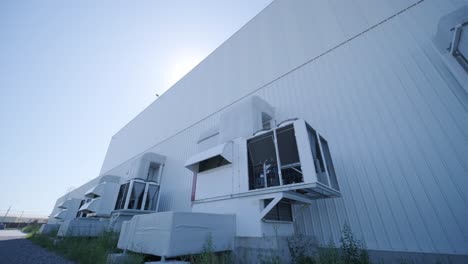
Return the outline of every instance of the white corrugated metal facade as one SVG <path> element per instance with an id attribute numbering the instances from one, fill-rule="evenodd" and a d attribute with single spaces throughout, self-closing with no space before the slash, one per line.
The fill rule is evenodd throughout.
<path id="1" fill-rule="evenodd" d="M 276 0 L 113 137 L 100 174 L 108 173 L 125 176 L 131 160 L 149 150 L 167 157 L 161 185 L 160 210 L 190 211 L 192 173 L 183 166 L 186 160 L 196 153 L 196 143 L 201 133 L 218 125 L 220 114 L 234 104 L 252 95 L 258 95 L 274 107 L 278 121 L 293 117 L 303 118 L 328 140 L 342 194 L 340 198 L 319 200 L 307 207 L 295 208 L 296 231 L 314 235 L 322 242 L 339 241 L 341 227 L 347 221 L 358 238 L 364 239 L 369 249 L 399 251 L 468 254 L 468 96 L 444 64 L 431 41 L 440 17 L 468 3 L 463 0 L 315 0 Z"/>

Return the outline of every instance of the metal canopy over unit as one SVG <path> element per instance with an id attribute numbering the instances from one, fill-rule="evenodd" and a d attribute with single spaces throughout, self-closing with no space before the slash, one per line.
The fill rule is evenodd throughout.
<path id="1" fill-rule="evenodd" d="M 54 216 L 55 219 L 64 219 L 66 218 L 68 214 L 68 210 L 66 209 L 61 211 L 60 211 L 56 214 Z"/>
<path id="2" fill-rule="evenodd" d="M 199 164 L 204 161 L 207 161 L 214 158 L 222 158 L 226 163 L 232 163 L 233 156 L 232 153 L 232 142 L 228 142 L 216 146 L 205 151 L 199 153 L 193 156 L 186 162 L 184 166 L 188 169 L 194 172 L 199 172 Z"/>
<path id="3" fill-rule="evenodd" d="M 86 203 L 82 206 L 80 207 L 79 211 L 85 213 L 95 213 L 99 208 L 99 203 L 101 199 L 99 198 L 95 199 L 94 199 Z"/>
<path id="4" fill-rule="evenodd" d="M 67 209 L 67 208 L 69 205 L 71 201 L 71 199 L 68 199 L 64 201 L 57 206 L 58 208 L 63 209 Z"/>
<path id="5" fill-rule="evenodd" d="M 96 186 L 95 186 L 86 192 L 84 196 L 87 198 L 92 198 L 90 199 L 96 198 L 102 196 L 102 195 L 104 191 L 104 184 L 106 183 L 102 183 Z"/>
<path id="6" fill-rule="evenodd" d="M 57 206 L 57 208 L 62 209 L 74 209 L 79 203 L 80 199 L 72 198 L 68 198 Z"/>

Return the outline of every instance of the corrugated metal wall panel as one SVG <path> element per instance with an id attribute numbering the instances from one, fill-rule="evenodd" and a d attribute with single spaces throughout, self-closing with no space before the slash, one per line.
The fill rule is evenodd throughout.
<path id="1" fill-rule="evenodd" d="M 346 40 L 351 32 L 358 32 L 365 27 L 365 23 L 359 22 L 352 15 L 343 17 L 336 15 L 337 11 L 328 1 L 310 1 L 306 0 L 290 1 L 280 0 L 274 2 L 208 57 L 114 136 L 111 143 L 101 171 L 103 173 L 152 146 L 205 117 L 271 81 L 308 60 L 317 56 Z M 364 13 L 374 2 L 380 11 L 373 13 L 375 20 L 381 21 L 390 16 L 397 5 L 388 5 L 385 0 L 363 2 L 360 12 Z M 209 100 L 210 104 L 198 104 L 199 101 Z M 174 107 L 174 100 L 184 107 Z M 125 138 L 135 138 L 129 145 Z M 164 114 L 166 109 L 171 109 L 171 115 Z M 154 133 L 162 125 L 165 129 Z M 157 118 L 157 122 L 146 122 Z M 345 30 L 339 25 L 347 25 Z M 336 5 L 338 9 L 343 10 L 340 5 Z M 348 5 L 346 0 L 342 5 Z M 147 129 L 139 129 L 143 126 Z"/>
<path id="2" fill-rule="evenodd" d="M 190 210 L 192 174 L 183 167 L 184 162 L 196 152 L 196 142 L 201 132 L 217 126 L 223 108 L 250 94 L 259 95 L 275 107 L 279 121 L 292 117 L 302 117 L 328 139 L 342 193 L 341 198 L 316 201 L 311 206 L 295 208 L 296 231 L 314 235 L 324 244 L 331 239 L 338 244 L 341 226 L 347 221 L 358 238 L 364 239 L 370 249 L 452 253 L 468 253 L 468 172 L 468 155 L 466 147 L 468 140 L 468 114 L 465 102 L 453 92 L 458 84 L 444 65 L 431 42 L 439 17 L 453 10 L 464 1 L 374 1 L 366 0 L 344 1 L 277 1 L 232 38 L 172 89 L 115 136 L 109 149 L 103 171 L 145 150 L 150 150 L 168 157 L 162 182 L 160 210 Z M 360 32 L 364 33 L 337 47 L 331 48 Z M 284 74 L 309 59 L 313 59 L 290 73 Z M 161 109 L 171 109 L 171 115 L 163 116 Z M 174 100 L 179 100 L 179 108 L 173 108 Z M 124 172 L 123 165 L 112 170 Z M 381 22 L 399 12 L 396 16 Z"/>
<path id="3" fill-rule="evenodd" d="M 356 171 L 358 186 L 351 187 L 352 190 L 358 190 L 367 195 L 350 194 L 363 200 L 362 206 L 364 213 L 358 215 L 369 215 L 370 227 L 364 222 L 364 229 L 370 229 L 364 235 L 370 247 L 401 249 L 401 244 L 408 251 L 445 252 L 465 252 L 467 226 L 462 219 L 467 219 L 466 191 L 462 190 L 460 186 L 467 186 L 466 131 L 460 128 L 468 127 L 466 112 L 453 95 L 446 82 L 440 83 L 441 77 L 428 62 L 425 49 L 432 49 L 428 35 L 423 39 L 416 39 L 407 29 L 408 21 L 396 19 L 369 33 L 361 39 L 357 39 L 326 57 L 331 63 L 316 63 L 324 68 L 328 65 L 336 65 L 335 74 L 339 73 L 339 81 L 328 84 L 326 90 L 333 91 L 341 85 L 354 88 L 352 93 L 344 93 L 348 97 L 340 101 L 340 94 L 334 94 L 335 102 L 330 98 L 334 106 L 342 107 L 349 101 L 349 112 L 355 114 L 340 121 L 342 126 L 338 131 L 353 129 L 358 130 L 347 139 L 359 142 L 357 146 L 348 146 L 348 154 L 351 149 L 358 150 L 352 158 Z M 309 70 L 327 79 L 334 75 L 320 69 Z M 392 199 L 395 190 L 399 190 L 403 183 L 405 192 L 397 195 L 405 199 Z M 345 69 L 339 62 L 356 62 L 358 58 L 359 64 Z M 385 161 L 381 154 L 388 152 L 382 146 L 395 149 Z M 385 163 L 390 161 L 393 172 L 387 173 Z M 311 215 L 321 215 L 322 211 L 311 208 Z M 408 198 L 415 201 L 405 211 L 400 212 L 409 203 Z M 389 109 L 387 114 L 378 110 L 381 105 Z M 346 197 L 347 184 L 342 184 L 343 197 Z M 346 143 L 335 139 L 334 143 L 346 147 Z M 387 185 L 390 178 L 396 178 L 396 184 Z M 426 12 L 432 6 L 428 5 L 419 12 Z M 391 139 L 378 138 L 388 133 Z M 338 175 L 348 176 L 338 168 Z M 451 99 L 449 108 L 444 100 Z M 326 121 L 320 121 L 320 125 L 326 127 Z M 374 244 L 372 236 L 380 238 Z M 413 232 L 413 237 L 402 238 Z M 433 78 L 438 78 L 439 82 L 434 83 Z M 346 126 L 346 120 L 350 120 L 350 125 Z M 399 158 L 392 162 L 392 156 Z M 388 56 L 387 51 L 391 51 L 392 56 Z M 356 128 L 354 124 L 359 124 L 360 128 Z M 377 203 L 365 200 L 369 198 Z M 336 139 L 335 135 L 327 136 Z M 402 221 L 405 217 L 410 220 Z M 400 167 L 399 171 L 393 169 Z M 360 54 L 359 59 L 355 54 Z M 377 97 L 372 97 L 375 92 Z"/>

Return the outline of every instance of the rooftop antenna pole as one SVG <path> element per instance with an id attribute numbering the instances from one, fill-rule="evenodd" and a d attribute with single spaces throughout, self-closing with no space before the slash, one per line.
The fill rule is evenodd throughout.
<path id="1" fill-rule="evenodd" d="M 4 222 L 11 208 L 11 204 L 7 211 L 3 217 L 3 220 Z"/>
<path id="2" fill-rule="evenodd" d="M 24 210 L 23 210 L 20 215 L 18 219 L 18 221 L 22 222 L 21 221 L 21 218 L 24 212 Z"/>

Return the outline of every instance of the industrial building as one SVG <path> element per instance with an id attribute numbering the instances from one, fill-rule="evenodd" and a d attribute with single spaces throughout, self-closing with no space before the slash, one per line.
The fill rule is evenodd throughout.
<path id="1" fill-rule="evenodd" d="M 357 238 L 364 241 L 372 256 L 391 260 L 401 256 L 416 257 L 420 256 L 460 263 L 468 259 L 468 0 L 316 0 L 276 0 L 219 47 L 196 67 L 113 136 L 98 177 L 58 199 L 46 228 L 60 227 L 60 235 L 92 235 L 108 228 L 120 233 L 119 248 L 167 257 L 200 252 L 202 239 L 212 233 L 216 250 L 253 250 L 272 237 L 287 237 L 298 234 L 314 237 L 320 244 L 339 243 L 343 225 L 348 224 Z M 181 243 L 187 234 L 193 243 Z M 278 243 L 275 247 L 286 251 L 284 244 Z"/>

